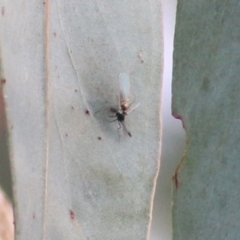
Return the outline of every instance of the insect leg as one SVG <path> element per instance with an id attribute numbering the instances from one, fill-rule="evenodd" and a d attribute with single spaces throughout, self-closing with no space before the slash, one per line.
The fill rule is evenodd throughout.
<path id="1" fill-rule="evenodd" d="M 131 138 L 132 136 L 130 132 L 127 128 L 124 122 L 121 122 L 122 126 L 123 126 L 124 132 L 126 132 Z"/>
<path id="2" fill-rule="evenodd" d="M 108 122 L 114 122 L 118 120 L 119 119 L 116 119 L 112 120 L 108 120 Z"/>

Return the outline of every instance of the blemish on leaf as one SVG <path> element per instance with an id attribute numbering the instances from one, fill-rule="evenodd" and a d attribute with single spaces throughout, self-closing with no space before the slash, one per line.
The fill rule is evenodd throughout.
<path id="1" fill-rule="evenodd" d="M 75 213 L 71 210 L 69 210 L 69 213 L 71 220 L 75 220 Z"/>
<path id="2" fill-rule="evenodd" d="M 139 52 L 138 57 L 141 63 L 144 63 L 143 56 L 141 52 L 140 54 Z"/>
<path id="3" fill-rule="evenodd" d="M 179 181 L 178 177 L 181 166 L 185 158 L 187 150 L 187 141 L 186 143 L 186 147 L 184 153 L 180 162 L 177 167 L 173 176 L 172 179 L 177 190 L 179 187 Z"/>
<path id="4" fill-rule="evenodd" d="M 3 5 L 1 10 L 2 16 L 4 16 L 5 12 L 5 7 Z"/>
<path id="5" fill-rule="evenodd" d="M 87 109 L 85 112 L 85 114 L 89 116 L 90 115 L 90 111 Z"/>
<path id="6" fill-rule="evenodd" d="M 178 173 L 177 169 L 175 172 L 175 173 L 172 178 L 174 184 L 176 189 L 178 190 L 179 186 Z"/>
<path id="7" fill-rule="evenodd" d="M 102 140 L 102 139 L 99 135 L 98 140 Z"/>
<path id="8" fill-rule="evenodd" d="M 208 93 L 211 91 L 212 91 L 212 89 L 211 82 L 209 78 L 205 77 L 206 78 L 203 78 L 201 89 L 203 92 Z"/>
<path id="9" fill-rule="evenodd" d="M 1 79 L 1 84 L 5 84 L 6 83 L 6 79 Z"/>
<path id="10" fill-rule="evenodd" d="M 75 88 L 75 92 L 78 92 L 77 88 L 76 90 Z"/>
<path id="11" fill-rule="evenodd" d="M 74 107 L 72 106 L 71 105 L 71 109 L 74 110 Z"/>
<path id="12" fill-rule="evenodd" d="M 66 132 L 65 136 L 68 137 L 68 134 Z"/>

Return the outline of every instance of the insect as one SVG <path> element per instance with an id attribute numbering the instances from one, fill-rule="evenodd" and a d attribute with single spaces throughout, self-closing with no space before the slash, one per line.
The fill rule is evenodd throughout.
<path id="1" fill-rule="evenodd" d="M 114 108 L 110 108 L 110 112 L 114 113 L 115 115 L 109 117 L 116 117 L 116 119 L 112 121 L 118 121 L 119 126 L 119 130 L 120 129 L 122 125 L 124 132 L 126 132 L 131 138 L 132 136 L 130 132 L 127 128 L 125 123 L 125 119 L 126 115 L 127 115 L 139 106 L 139 104 L 138 104 L 132 108 L 129 107 L 132 105 L 132 104 L 129 99 L 130 93 L 130 83 L 129 76 L 125 73 L 121 73 L 119 76 L 119 95 L 118 99 L 119 101 L 119 105 L 118 109 Z"/>
<path id="2" fill-rule="evenodd" d="M 122 128 L 120 127 L 122 126 L 125 132 L 131 137 L 132 137 L 132 136 L 130 132 L 127 128 L 124 121 L 125 119 L 125 115 L 118 110 L 114 108 L 110 108 L 110 112 L 114 113 L 116 115 L 112 116 L 109 117 L 116 117 L 116 119 L 111 122 L 116 121 L 118 121 L 119 127 L 118 129 Z"/>

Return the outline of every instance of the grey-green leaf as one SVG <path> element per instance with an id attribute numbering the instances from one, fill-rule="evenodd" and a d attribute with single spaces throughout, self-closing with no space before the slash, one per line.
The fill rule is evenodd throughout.
<path id="1" fill-rule="evenodd" d="M 154 188 L 159 167 L 160 145 L 160 90 L 162 74 L 162 48 L 161 7 L 157 0 L 123 1 L 66 1 L 60 0 L 43 2 L 34 0 L 29 2 L 21 1 L 9 1 L 2 4 L 3 8 L 0 27 L 1 51 L 1 77 L 7 80 L 3 86 L 9 133 L 10 153 L 14 185 L 16 240 L 36 239 L 53 240 L 69 239 L 98 240 L 108 239 L 119 240 L 144 239 L 148 236 Z M 126 123 L 132 134 L 132 138 L 123 135 L 116 122 L 110 122 L 106 108 L 118 106 L 117 94 L 119 94 L 118 77 L 121 72 L 126 72 L 130 76 L 133 104 L 141 103 L 139 107 L 126 117 Z"/>
<path id="2" fill-rule="evenodd" d="M 178 189 L 174 191 L 173 210 L 173 240 L 211 239 L 226 240 L 240 239 L 239 227 L 240 219 L 240 203 L 239 199 L 240 165 L 239 131 L 240 111 L 240 83 L 239 79 L 240 71 L 240 51 L 240 21 L 239 14 L 240 6 L 238 0 L 226 1 L 185 1 L 179 1 L 177 13 L 175 40 L 173 84 L 173 114 L 183 120 L 188 139 L 186 153 L 178 175 L 179 185 Z"/>

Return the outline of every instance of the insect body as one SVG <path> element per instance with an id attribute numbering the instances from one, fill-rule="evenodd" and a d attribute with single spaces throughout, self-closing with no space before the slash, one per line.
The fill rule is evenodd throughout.
<path id="1" fill-rule="evenodd" d="M 119 109 L 111 108 L 110 111 L 116 115 L 110 117 L 116 117 L 116 120 L 113 121 L 115 121 L 117 120 L 119 124 L 120 129 L 122 125 L 124 132 L 126 132 L 130 137 L 132 136 L 130 132 L 127 128 L 125 122 L 125 117 L 132 111 L 139 106 L 139 104 L 134 107 L 130 109 L 131 104 L 129 99 L 130 93 L 130 85 L 129 76 L 125 73 L 121 73 L 119 76 Z"/>
<path id="2" fill-rule="evenodd" d="M 116 119 L 112 121 L 118 121 L 119 126 L 119 130 L 121 127 L 122 126 L 124 131 L 131 137 L 132 137 L 131 133 L 130 132 L 127 128 L 124 121 L 125 119 L 125 114 L 124 114 L 116 109 L 114 108 L 110 108 L 110 111 L 116 115 L 112 116 L 109 117 L 116 117 Z"/>

